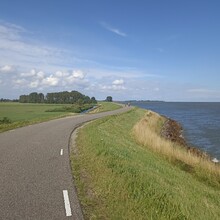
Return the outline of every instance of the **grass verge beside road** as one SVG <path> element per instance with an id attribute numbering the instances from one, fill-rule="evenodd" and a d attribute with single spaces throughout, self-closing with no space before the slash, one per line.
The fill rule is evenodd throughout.
<path id="1" fill-rule="evenodd" d="M 134 126 L 146 115 L 146 111 L 141 109 L 136 108 L 128 112 L 120 115 L 107 117 L 88 124 L 78 131 L 78 136 L 76 141 L 77 151 L 71 154 L 71 163 L 73 170 L 74 179 L 77 186 L 79 197 L 81 201 L 86 219 L 156 219 L 219 219 L 220 215 L 220 188 L 215 184 L 204 183 L 202 179 L 197 178 L 189 172 L 172 163 L 159 153 L 153 151 L 144 144 L 138 143 L 135 138 L 134 133 Z M 160 126 L 160 122 L 156 125 Z"/>
<path id="2" fill-rule="evenodd" d="M 123 107 L 122 106 L 122 105 L 112 102 L 98 102 L 98 104 L 97 108 L 96 108 L 88 113 L 97 113 L 109 111 L 116 110 Z"/>

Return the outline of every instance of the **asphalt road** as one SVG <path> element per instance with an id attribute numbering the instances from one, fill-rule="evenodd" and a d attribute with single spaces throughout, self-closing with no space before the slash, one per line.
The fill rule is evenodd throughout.
<path id="1" fill-rule="evenodd" d="M 75 188 L 73 182 L 69 160 L 69 139 L 72 132 L 78 125 L 88 121 L 106 116 L 124 112 L 130 108 L 126 107 L 115 111 L 88 115 L 82 115 L 59 119 L 50 121 L 21 128 L 6 132 L 0 134 L 0 220 L 42 220 L 83 219 Z"/>

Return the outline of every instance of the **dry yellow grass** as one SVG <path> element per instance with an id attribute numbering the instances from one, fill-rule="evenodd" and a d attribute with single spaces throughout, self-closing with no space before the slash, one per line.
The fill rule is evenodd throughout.
<path id="1" fill-rule="evenodd" d="M 199 176 L 206 175 L 206 178 L 214 180 L 219 186 L 220 182 L 220 172 L 219 165 L 214 164 L 214 163 L 207 159 L 202 158 L 192 154 L 184 148 L 176 143 L 170 141 L 165 139 L 166 138 L 161 137 L 160 132 L 162 126 L 166 119 L 158 114 L 151 111 L 148 111 L 142 119 L 135 125 L 133 129 L 133 133 L 137 142 L 144 146 L 149 148 L 155 152 L 161 155 L 166 157 L 169 161 L 176 164 L 180 164 L 185 167 L 187 171 L 195 173 Z"/>

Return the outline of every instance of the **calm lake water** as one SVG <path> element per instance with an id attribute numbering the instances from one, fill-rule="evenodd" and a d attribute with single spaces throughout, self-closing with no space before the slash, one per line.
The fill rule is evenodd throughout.
<path id="1" fill-rule="evenodd" d="M 216 157 L 219 161 L 220 157 L 220 103 L 200 103 L 170 102 L 132 102 L 131 104 L 142 108 L 151 110 L 166 116 L 173 119 L 177 121 L 182 125 L 184 132 L 184 136 L 188 143 L 205 151 L 213 157 Z"/>

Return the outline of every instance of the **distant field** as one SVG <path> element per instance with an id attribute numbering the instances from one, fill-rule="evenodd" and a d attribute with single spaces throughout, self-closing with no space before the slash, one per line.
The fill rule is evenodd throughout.
<path id="1" fill-rule="evenodd" d="M 73 113 L 62 111 L 65 107 L 71 107 L 71 105 L 69 104 L 40 104 L 28 103 L 6 102 L 0 102 L 0 132 L 6 131 L 12 129 L 40 122 L 61 117 L 68 115 L 72 115 L 75 113 Z M 114 110 L 121 108 L 121 106 L 117 104 L 110 102 L 99 102 L 99 107 L 91 112 L 92 113 L 96 113 Z M 1 120 L 5 117 L 11 121 L 11 123 L 1 123 Z"/>
<path id="2" fill-rule="evenodd" d="M 98 102 L 98 107 L 89 113 L 97 113 L 109 111 L 115 110 L 120 108 L 123 106 L 120 106 L 120 105 L 113 102 Z"/>
<path id="3" fill-rule="evenodd" d="M 48 110 L 52 110 L 55 108 L 61 108 L 65 106 L 69 106 L 71 105 L 63 104 L 44 104 L 14 103 L 5 102 L 1 103 L 0 104 L 0 120 L 1 120 L 5 117 L 6 117 L 11 120 L 12 123 L 8 124 L 0 124 L 0 132 L 18 127 L 19 127 L 38 122 L 49 120 L 55 118 L 64 116 L 69 114 L 71 113 L 65 112 L 45 112 Z"/>

